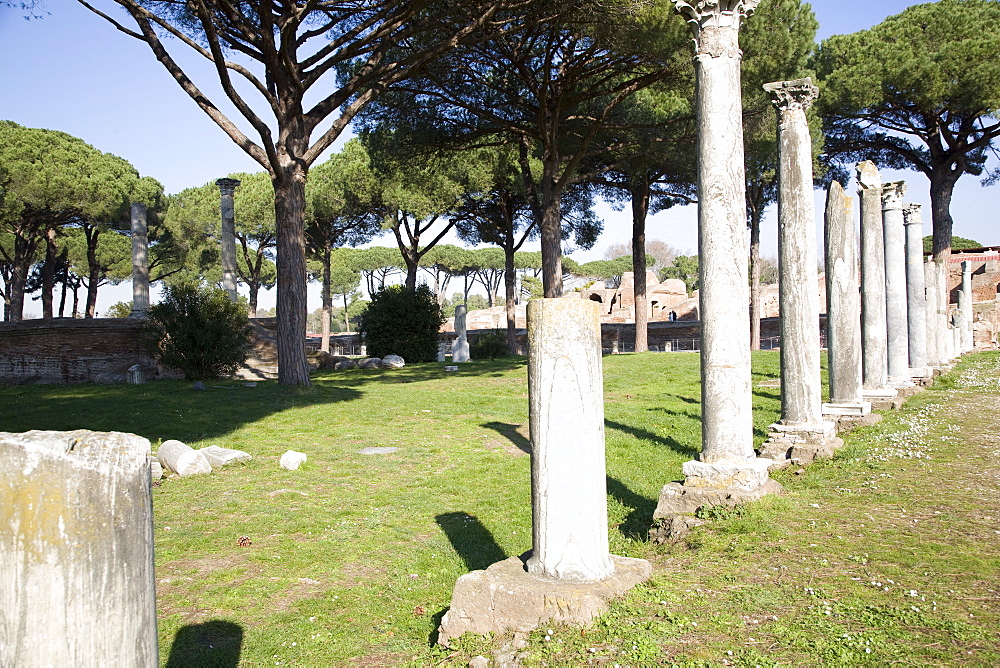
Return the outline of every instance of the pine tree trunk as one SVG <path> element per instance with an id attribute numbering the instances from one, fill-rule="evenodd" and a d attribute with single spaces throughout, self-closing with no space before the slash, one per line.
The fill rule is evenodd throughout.
<path id="1" fill-rule="evenodd" d="M 47 320 L 53 318 L 53 295 L 55 279 L 55 268 L 57 252 L 56 239 L 56 231 L 54 226 L 48 225 L 45 232 L 46 242 L 46 254 L 44 263 L 42 269 L 42 308 L 43 312 L 42 317 Z"/>
<path id="2" fill-rule="evenodd" d="M 648 179 L 644 178 L 633 187 L 631 194 L 632 215 L 633 219 L 632 250 L 635 321 L 635 353 L 648 352 L 648 336 L 649 308 L 646 290 L 646 275 L 645 226 L 649 203 L 650 193 Z"/>
<path id="3" fill-rule="evenodd" d="M 507 336 L 508 350 L 512 355 L 517 353 L 516 330 L 516 273 L 514 259 L 514 247 L 504 247 L 505 255 L 505 271 L 504 275 L 505 293 L 505 306 L 507 326 Z"/>
<path id="4" fill-rule="evenodd" d="M 277 274 L 277 298 L 276 302 L 277 324 L 278 369 L 279 383 L 284 385 L 309 386 L 309 369 L 306 355 L 305 340 L 307 305 L 304 220 L 306 171 L 303 166 L 289 160 L 286 155 L 285 169 L 273 179 L 275 193 Z"/>
<path id="5" fill-rule="evenodd" d="M 933 239 L 933 259 L 938 262 L 947 262 L 951 252 L 953 221 L 950 212 L 950 206 L 954 188 L 960 173 L 951 173 L 946 166 L 940 166 L 932 176 L 930 189 Z"/>
<path id="6" fill-rule="evenodd" d="M 760 350 L 761 345 L 760 336 L 761 309 L 760 296 L 761 269 L 760 264 L 760 228 L 762 213 L 759 207 L 754 207 L 751 213 L 750 220 L 750 323 L 751 330 L 750 335 L 751 350 Z"/>
<path id="7" fill-rule="evenodd" d="M 100 229 L 96 227 L 88 227 L 85 231 L 87 242 L 88 278 L 85 318 L 94 318 L 96 314 L 96 308 L 97 294 L 100 281 L 100 267 L 97 256 L 97 246 L 99 241 Z"/>
<path id="8" fill-rule="evenodd" d="M 332 312 L 331 275 L 331 257 L 332 253 L 330 248 L 324 248 L 322 256 L 323 270 L 321 293 L 322 308 L 321 343 L 321 350 L 328 353 L 330 349 L 330 332 Z"/>

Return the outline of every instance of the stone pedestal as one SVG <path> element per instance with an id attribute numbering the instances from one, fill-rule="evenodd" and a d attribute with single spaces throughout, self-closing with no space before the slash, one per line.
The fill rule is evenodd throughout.
<path id="1" fill-rule="evenodd" d="M 851 217 L 851 201 L 839 182 L 834 181 L 830 187 L 827 198 L 824 231 L 826 272 L 828 373 L 830 389 L 830 401 L 822 406 L 823 415 L 838 416 L 864 416 L 871 412 L 871 403 L 864 400 L 862 381 L 862 346 L 860 317 L 861 309 L 857 237 Z"/>
<path id="2" fill-rule="evenodd" d="M 455 315 L 455 325 L 456 339 L 453 344 L 452 349 L 452 363 L 462 363 L 470 361 L 470 353 L 469 344 L 467 338 L 467 307 L 464 305 L 457 305 Z"/>
<path id="3" fill-rule="evenodd" d="M 132 250 L 132 268 L 133 305 L 131 316 L 140 317 L 144 316 L 150 305 L 149 284 L 148 249 L 148 239 L 146 213 L 146 205 L 141 203 L 131 203 L 131 213 Z"/>
<path id="4" fill-rule="evenodd" d="M 923 262 L 923 245 L 921 204 L 909 204 L 904 208 L 907 309 L 909 365 L 911 378 L 925 378 L 933 374 L 928 364 L 927 351 L 927 302 Z"/>
<path id="5" fill-rule="evenodd" d="M 231 299 L 235 301 L 237 297 L 237 269 L 235 243 L 234 194 L 236 188 L 241 182 L 235 179 L 223 178 L 217 180 L 216 184 L 220 190 L 221 230 L 221 259 L 223 278 L 223 287 L 229 295 Z"/>
<path id="6" fill-rule="evenodd" d="M 149 440 L 130 434 L 81 430 L 66 432 L 34 431 L 23 433 L 0 433 L 0 663 L 6 666 L 154 666 L 158 664 Z"/>
<path id="7" fill-rule="evenodd" d="M 861 221 L 861 282 L 863 365 L 863 389 L 865 398 L 893 398 L 897 393 L 888 384 L 884 238 L 882 215 L 882 184 L 877 168 L 872 161 L 857 163 L 857 178 L 859 186 Z"/>
<path id="8" fill-rule="evenodd" d="M 791 464 L 804 465 L 817 460 L 831 457 L 844 443 L 836 434 L 836 423 L 829 421 L 825 421 L 814 425 L 786 425 L 779 423 L 769 425 L 768 438 L 761 448 L 761 457 L 773 460 L 777 467 L 784 467 Z"/>
<path id="9" fill-rule="evenodd" d="M 907 320 L 906 256 L 903 208 L 904 182 L 894 182 L 883 185 L 883 209 L 887 338 L 888 368 L 888 382 L 891 387 L 900 388 L 912 387 L 909 360 L 909 334 Z"/>
<path id="10" fill-rule="evenodd" d="M 442 620 L 438 642 L 444 645 L 468 630 L 475 633 L 515 631 L 528 631 L 550 620 L 585 624 L 606 608 L 606 600 L 620 595 L 649 576 L 651 569 L 647 561 L 611 556 L 608 546 L 607 501 L 604 436 L 603 388 L 599 305 L 589 300 L 535 299 L 527 304 L 529 360 L 528 368 L 532 490 L 533 548 L 530 553 L 460 577 L 455 586 L 451 608 Z"/>

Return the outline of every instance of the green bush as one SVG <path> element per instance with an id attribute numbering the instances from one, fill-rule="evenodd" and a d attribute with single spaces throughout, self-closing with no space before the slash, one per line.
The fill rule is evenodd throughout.
<path id="1" fill-rule="evenodd" d="M 130 317 L 132 310 L 132 302 L 116 302 L 109 307 L 105 312 L 104 317 L 109 318 L 126 318 Z"/>
<path id="2" fill-rule="evenodd" d="M 377 292 L 361 317 L 360 329 L 366 340 L 369 354 L 380 358 L 392 354 L 399 355 L 407 362 L 431 362 L 436 360 L 440 327 L 445 320 L 434 295 L 426 285 L 422 285 L 413 290 L 407 290 L 402 286 L 388 286 Z"/>
<path id="3" fill-rule="evenodd" d="M 471 337 L 469 341 L 470 351 L 470 356 L 473 360 L 482 359 L 493 359 L 502 358 L 510 356 L 510 352 L 508 347 L 506 330 L 501 330 L 497 329 L 479 333 Z"/>
<path id="4" fill-rule="evenodd" d="M 182 371 L 188 379 L 210 379 L 235 372 L 247 357 L 251 343 L 251 328 L 248 322 L 246 303 L 231 301 L 224 290 L 184 284 L 166 287 L 164 301 L 149 307 L 147 325 L 153 355 L 164 365 Z"/>

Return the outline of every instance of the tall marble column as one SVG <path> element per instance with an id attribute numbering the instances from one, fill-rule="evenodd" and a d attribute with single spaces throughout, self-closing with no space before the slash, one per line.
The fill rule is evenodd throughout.
<path id="1" fill-rule="evenodd" d="M 856 165 L 859 188 L 861 223 L 861 278 L 863 359 L 863 385 L 865 396 L 874 399 L 893 398 L 898 393 L 888 385 L 884 242 L 882 215 L 882 183 L 877 167 L 869 160 Z"/>
<path id="2" fill-rule="evenodd" d="M 927 304 L 923 262 L 923 245 L 921 204 L 909 204 L 904 207 L 907 307 L 909 366 L 911 377 L 926 378 L 929 374 L 927 355 Z"/>
<path id="3" fill-rule="evenodd" d="M 905 193 L 905 181 L 884 184 L 882 193 L 884 238 L 887 342 L 888 364 L 888 380 L 890 385 L 897 388 L 912 387 L 909 369 L 909 339 L 907 316 L 906 259 L 903 207 L 903 197 Z"/>
<path id="4" fill-rule="evenodd" d="M 702 448 L 698 462 L 689 462 L 685 475 L 715 477 L 714 465 L 757 466 L 753 445 L 752 400 L 749 343 L 741 334 L 749 331 L 744 162 L 743 128 L 740 79 L 742 54 L 737 39 L 743 20 L 753 12 L 760 0 L 730 0 L 716 3 L 706 0 L 674 0 L 676 8 L 686 17 L 694 37 L 697 86 L 699 226 L 702 405 Z"/>
<path id="5" fill-rule="evenodd" d="M 234 196 L 235 188 L 240 184 L 239 180 L 228 178 L 220 178 L 215 183 L 220 188 L 221 230 L 221 260 L 223 276 L 223 287 L 229 295 L 231 299 L 235 301 L 237 296 L 237 284 L 236 280 L 237 270 L 235 245 Z"/>
<path id="6" fill-rule="evenodd" d="M 942 342 L 940 310 L 941 310 L 941 300 L 938 288 L 937 275 L 937 266 L 932 257 L 928 257 L 923 263 L 926 303 L 926 324 L 927 362 L 932 367 L 940 367 L 946 363 L 946 358 L 941 350 Z"/>
<path id="7" fill-rule="evenodd" d="M 966 260 L 961 262 L 962 272 L 962 281 L 959 293 L 959 309 L 962 315 L 961 328 L 961 336 L 962 348 L 960 352 L 970 352 L 974 347 L 973 341 L 974 321 L 971 262 Z"/>
<path id="8" fill-rule="evenodd" d="M 132 274 L 133 299 L 132 317 L 142 317 L 148 309 L 150 304 L 149 285 L 148 250 L 147 222 L 146 215 L 147 211 L 145 203 L 131 203 L 132 260 L 133 269 Z"/>
<path id="9" fill-rule="evenodd" d="M 741 503 L 781 489 L 767 474 L 774 461 L 757 457 L 754 449 L 750 360 L 744 155 L 740 74 L 742 54 L 738 42 L 739 29 L 747 16 L 751 15 L 760 0 L 673 0 L 676 7 L 687 19 L 694 38 L 697 84 L 699 228 L 702 408 L 702 448 L 698 459 L 683 463 L 684 484 L 670 483 L 662 489 L 654 518 L 660 526 L 672 526 L 700 506 Z"/>
<path id="10" fill-rule="evenodd" d="M 783 460 L 791 448 L 784 443 L 822 439 L 834 435 L 834 424 L 822 419 L 822 385 L 820 367 L 819 313 L 816 266 L 815 211 L 813 201 L 812 147 L 806 112 L 819 92 L 809 78 L 764 84 L 764 88 L 776 110 L 778 119 L 777 137 L 779 161 L 778 234 L 780 321 L 782 342 L 781 349 L 781 389 L 782 409 L 780 421 L 769 429 L 775 434 L 763 448 L 762 456 Z M 769 446 L 772 442 L 781 443 L 776 451 Z"/>
<path id="11" fill-rule="evenodd" d="M 862 416 L 871 412 L 871 404 L 863 399 L 862 374 L 862 344 L 860 316 L 861 307 L 857 237 L 851 214 L 851 200 L 839 182 L 833 181 L 828 191 L 824 224 L 827 313 L 827 340 L 830 401 L 822 406 L 825 415 L 847 415 Z"/>

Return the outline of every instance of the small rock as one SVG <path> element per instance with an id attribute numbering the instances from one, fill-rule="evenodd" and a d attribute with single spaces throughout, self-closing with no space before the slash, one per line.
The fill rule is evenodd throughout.
<path id="1" fill-rule="evenodd" d="M 349 370 L 358 368 L 358 364 L 352 360 L 343 360 L 336 363 L 333 368 L 336 370 Z"/>
<path id="2" fill-rule="evenodd" d="M 469 668 L 488 668 L 489 664 L 489 660 L 485 656 L 479 655 L 470 660 L 468 664 Z"/>
<path id="3" fill-rule="evenodd" d="M 245 382 L 244 384 L 243 382 L 243 387 L 250 388 L 254 388 L 257 386 L 257 382 Z"/>
<path id="4" fill-rule="evenodd" d="M 213 468 L 220 468 L 229 464 L 236 463 L 246 463 L 252 461 L 252 456 L 248 453 L 239 450 L 231 449 L 213 445 L 200 449 L 200 453 L 204 454 Z"/>
<path id="5" fill-rule="evenodd" d="M 163 475 L 163 470 L 162 466 L 158 460 L 152 459 L 150 462 L 151 480 L 158 480 L 162 479 Z"/>
<path id="6" fill-rule="evenodd" d="M 405 361 L 401 356 L 397 355 L 386 355 L 382 360 L 383 366 L 387 368 L 403 368 L 405 365 Z"/>
<path id="7" fill-rule="evenodd" d="M 281 456 L 279 464 L 281 468 L 288 470 L 295 470 L 299 468 L 299 466 L 307 460 L 307 456 L 305 453 L 289 450 Z"/>
<path id="8" fill-rule="evenodd" d="M 367 455 L 386 454 L 390 454 L 398 451 L 400 449 L 396 447 L 367 447 L 357 451 L 361 454 Z"/>
<path id="9" fill-rule="evenodd" d="M 453 372 L 458 371 L 458 366 L 445 366 L 443 371 L 449 372 Z"/>
<path id="10" fill-rule="evenodd" d="M 363 369 L 375 369 L 382 368 L 383 364 L 381 358 L 366 358 L 358 361 L 358 366 Z"/>
<path id="11" fill-rule="evenodd" d="M 192 389 L 198 391 L 203 391 L 207 390 L 205 385 L 202 381 L 195 381 L 192 386 Z"/>

